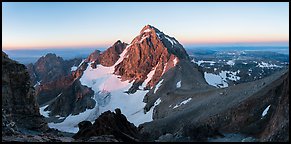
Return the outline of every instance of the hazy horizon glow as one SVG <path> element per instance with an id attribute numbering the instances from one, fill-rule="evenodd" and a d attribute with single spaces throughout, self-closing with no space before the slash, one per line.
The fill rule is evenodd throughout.
<path id="1" fill-rule="evenodd" d="M 279 45 L 289 46 L 289 2 L 273 3 L 269 2 L 247 3 L 203 3 L 151 2 L 125 2 L 121 3 L 115 2 L 87 2 L 83 3 L 77 2 L 52 2 L 48 3 L 38 2 L 2 2 L 2 49 L 27 49 L 85 47 L 109 47 L 118 40 L 128 43 L 130 43 L 134 37 L 138 35 L 141 29 L 148 24 L 152 25 L 169 35 L 176 38 L 182 45 L 204 45 L 222 44 L 230 45 L 232 44 Z"/>

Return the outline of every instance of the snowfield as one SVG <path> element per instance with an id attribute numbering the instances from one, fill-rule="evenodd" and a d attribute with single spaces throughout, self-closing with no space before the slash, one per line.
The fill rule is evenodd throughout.
<path id="1" fill-rule="evenodd" d="M 204 77 L 207 83 L 210 85 L 220 88 L 228 87 L 227 79 L 228 80 L 236 81 L 240 80 L 240 77 L 236 75 L 240 72 L 239 70 L 234 72 L 230 71 L 221 71 L 218 75 L 216 74 L 204 72 Z M 226 75 L 228 74 L 229 76 Z"/>

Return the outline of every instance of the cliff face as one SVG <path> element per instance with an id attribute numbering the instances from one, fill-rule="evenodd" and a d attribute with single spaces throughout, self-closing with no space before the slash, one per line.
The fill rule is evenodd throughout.
<path id="1" fill-rule="evenodd" d="M 266 141 L 275 142 L 275 141 L 279 142 L 284 142 L 289 141 L 289 72 L 283 76 L 283 80 L 281 84 L 274 90 L 276 94 L 276 101 L 273 115 L 272 113 L 270 119 L 265 125 L 266 126 L 260 136 L 261 136 L 261 141 Z"/>
<path id="2" fill-rule="evenodd" d="M 34 89 L 30 85 L 30 78 L 28 73 L 24 65 L 20 64 L 19 63 L 8 58 L 8 56 L 2 51 L 2 112 L 6 113 L 7 118 L 15 123 L 18 128 L 24 128 L 32 130 L 40 131 L 44 131 L 48 129 L 47 124 L 39 112 L 39 106 L 34 95 Z M 3 127 L 3 122 L 2 125 Z"/>

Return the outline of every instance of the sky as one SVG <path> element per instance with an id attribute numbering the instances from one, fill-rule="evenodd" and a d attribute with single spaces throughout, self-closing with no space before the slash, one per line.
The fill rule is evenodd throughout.
<path id="1" fill-rule="evenodd" d="M 277 3 L 266 2 L 250 3 L 216 3 L 210 2 L 206 3 L 188 2 L 184 2 L 180 3 L 176 2 L 148 2 L 125 2 L 121 3 L 115 2 L 87 2 L 83 3 L 77 2 L 27 2 L 23 3 L 19 2 L 2 2 L 2 48 L 7 50 L 18 49 L 64 48 L 101 47 L 109 47 L 118 40 L 129 43 L 138 35 L 140 31 L 145 25 L 150 24 L 166 34 L 176 38 L 183 45 L 269 45 L 289 45 L 289 3 L 285 2 Z"/>

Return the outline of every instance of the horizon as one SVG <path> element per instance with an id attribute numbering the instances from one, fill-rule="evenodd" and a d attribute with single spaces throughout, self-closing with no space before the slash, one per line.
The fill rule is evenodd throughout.
<path id="1" fill-rule="evenodd" d="M 75 2 L 65 3 L 44 3 L 32 2 L 28 3 L 16 2 L 15 3 L 3 2 L 2 7 L 3 11 L 2 16 L 3 21 L 2 24 L 2 49 L 9 50 L 14 49 L 75 48 L 90 47 L 94 48 L 99 47 L 109 47 L 118 40 L 128 43 L 136 36 L 145 25 L 150 24 L 166 34 L 177 39 L 185 47 L 199 45 L 234 45 L 289 46 L 289 7 L 288 3 L 266 3 L 262 2 L 258 3 L 206 3 L 202 2 L 198 3 L 144 2 L 140 3 L 130 2 L 123 3 L 115 2 L 73 3 Z"/>

